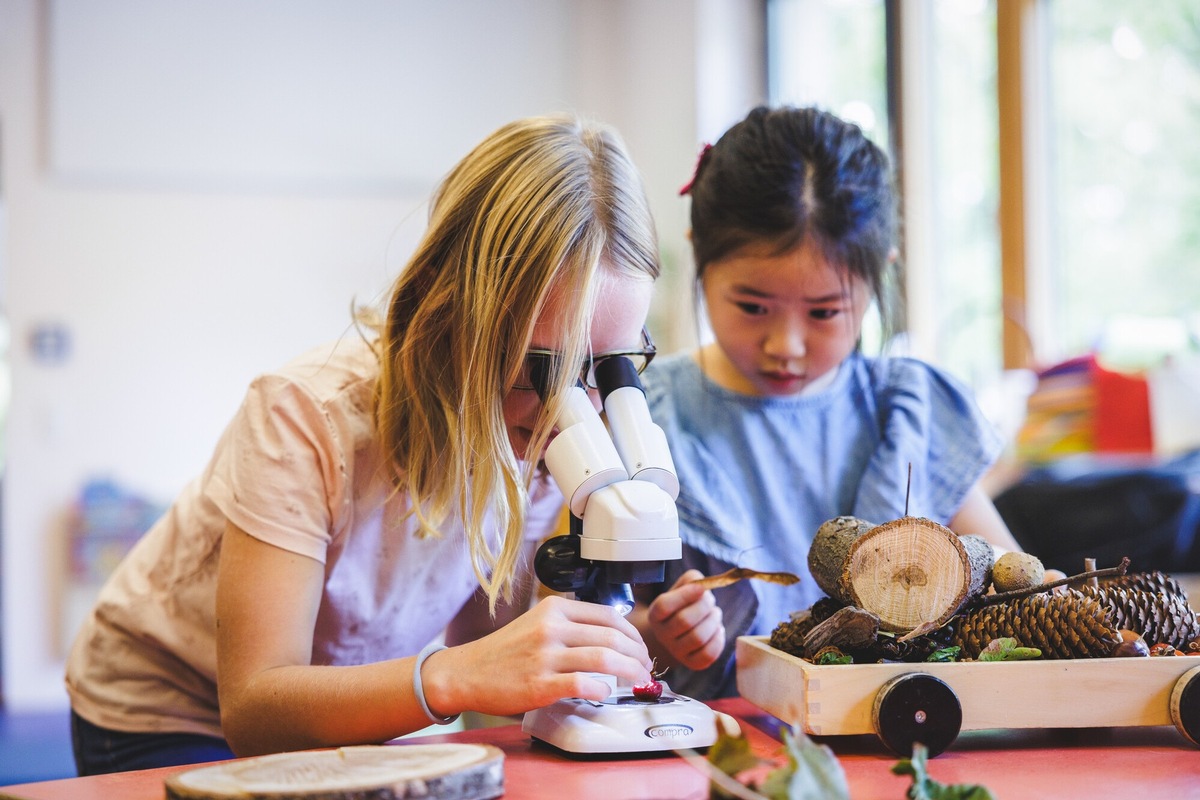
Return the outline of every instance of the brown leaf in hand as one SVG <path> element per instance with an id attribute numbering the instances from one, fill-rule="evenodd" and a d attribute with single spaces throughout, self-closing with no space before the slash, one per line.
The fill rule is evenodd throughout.
<path id="1" fill-rule="evenodd" d="M 783 585 L 790 585 L 800 581 L 799 576 L 786 572 L 763 572 L 746 568 L 737 567 L 720 574 L 705 577 L 693 582 L 707 589 L 712 589 L 724 587 L 745 579 L 756 579 Z"/>

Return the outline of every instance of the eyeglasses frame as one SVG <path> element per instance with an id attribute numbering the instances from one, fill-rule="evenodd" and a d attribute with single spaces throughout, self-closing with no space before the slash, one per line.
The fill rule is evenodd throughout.
<path id="1" fill-rule="evenodd" d="M 579 380 L 587 389 L 597 389 L 593 382 L 595 365 L 608 358 L 617 357 L 641 357 L 646 360 L 636 369 L 640 375 L 650 364 L 658 350 L 646 326 L 641 327 L 642 348 L 637 350 L 627 350 L 609 351 L 590 355 L 579 370 Z M 525 352 L 524 358 L 537 357 L 552 359 L 558 359 L 562 356 L 561 352 L 547 349 L 533 348 Z M 523 385 L 517 383 L 511 389 L 522 391 L 536 391 L 536 387 Z"/>

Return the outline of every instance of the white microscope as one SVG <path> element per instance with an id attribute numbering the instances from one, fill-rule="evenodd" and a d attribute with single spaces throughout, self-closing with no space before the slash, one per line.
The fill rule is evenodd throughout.
<path id="1" fill-rule="evenodd" d="M 559 432 L 548 447 L 544 461 L 571 508 L 570 533 L 548 540 L 538 551 L 534 566 L 539 579 L 553 591 L 574 593 L 576 599 L 610 605 L 627 615 L 634 606 L 631 584 L 662 582 L 666 561 L 680 559 L 682 552 L 675 501 L 679 486 L 664 432 L 651 419 L 642 386 L 631 361 L 619 355 L 598 360 L 594 369 L 608 425 L 600 418 L 582 385 L 572 388 L 557 422 Z M 620 686 L 614 676 L 596 675 L 614 689 L 608 698 L 600 702 L 571 697 L 525 714 L 521 729 L 535 738 L 569 753 L 588 754 L 638 753 L 708 747 L 716 741 L 717 733 L 715 713 L 703 703 L 672 692 L 664 681 L 662 695 L 655 700 L 637 699 L 630 686 Z"/>

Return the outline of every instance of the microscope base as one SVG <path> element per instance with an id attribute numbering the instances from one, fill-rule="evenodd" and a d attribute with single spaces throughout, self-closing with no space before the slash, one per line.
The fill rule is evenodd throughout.
<path id="1" fill-rule="evenodd" d="M 570 753 L 587 754 L 638 753 L 705 748 L 715 743 L 717 736 L 716 713 L 701 702 L 673 693 L 664 685 L 663 695 L 656 703 L 636 700 L 628 688 L 618 689 L 607 699 L 599 702 L 569 698 L 525 714 L 521 729 L 532 737 Z"/>

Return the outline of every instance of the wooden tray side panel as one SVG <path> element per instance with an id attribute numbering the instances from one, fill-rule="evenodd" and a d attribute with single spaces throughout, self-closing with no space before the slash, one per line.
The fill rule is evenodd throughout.
<path id="1" fill-rule="evenodd" d="M 807 675 L 798 667 L 802 660 L 776 649 L 754 637 L 740 637 L 736 643 L 737 685 L 739 694 L 745 699 L 786 723 L 798 725 L 809 734 L 815 733 L 809 727 L 810 712 L 807 707 L 806 688 Z"/>
<path id="2" fill-rule="evenodd" d="M 828 672 L 828 668 L 816 668 L 810 663 L 771 647 L 765 637 L 739 637 L 736 646 L 738 691 L 742 697 L 788 724 L 797 726 L 810 735 L 831 735 L 873 733 L 872 711 L 876 690 L 889 678 L 906 670 L 888 665 L 842 665 L 839 669 L 848 671 L 839 676 Z"/>
<path id="3" fill-rule="evenodd" d="M 963 707 L 963 730 L 1002 728 L 1061 728 L 1172 725 L 1169 702 L 1176 681 L 1200 660 L 1190 657 L 1055 660 L 993 663 L 978 662 L 956 663 L 878 664 L 817 666 L 769 646 L 766 637 L 740 637 L 737 642 L 738 690 L 745 699 L 789 724 L 795 724 L 811 735 L 841 735 L 875 733 L 872 715 L 876 693 L 889 679 L 901 674 L 919 672 L 937 676 L 953 689 Z"/>

